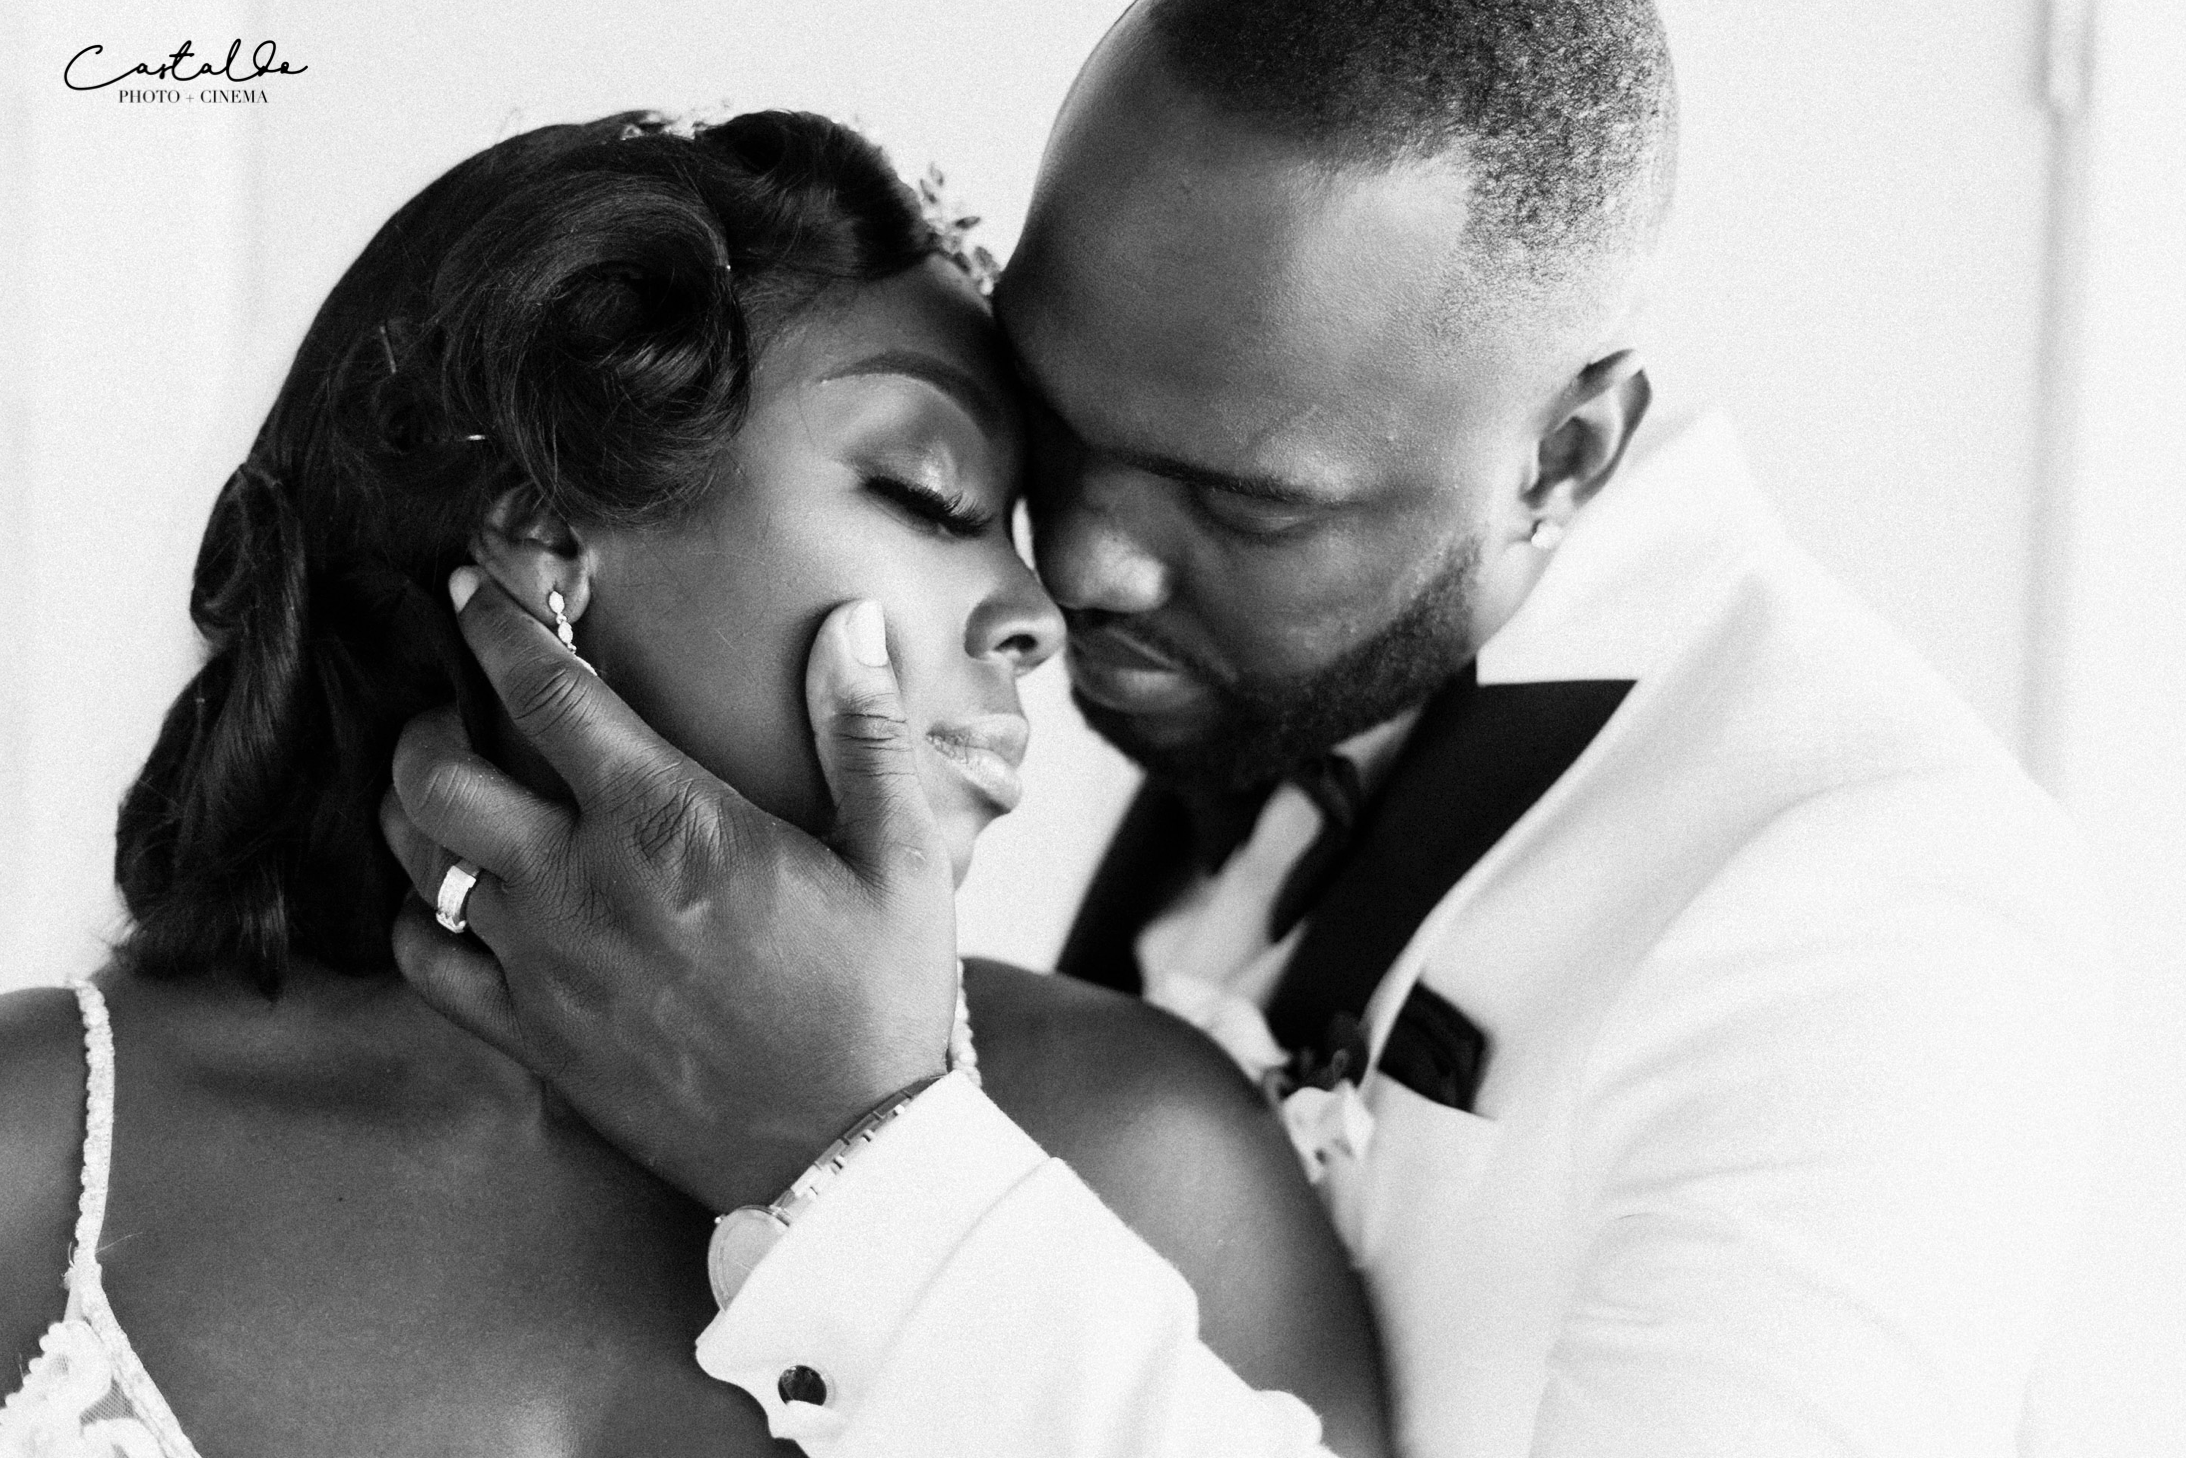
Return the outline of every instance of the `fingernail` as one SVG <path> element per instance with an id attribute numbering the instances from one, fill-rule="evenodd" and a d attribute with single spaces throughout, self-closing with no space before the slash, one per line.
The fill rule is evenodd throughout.
<path id="1" fill-rule="evenodd" d="M 451 599 L 456 612 L 460 614 L 483 581 L 483 572 L 475 566 L 465 566 L 457 569 L 450 576 L 448 586 Z"/>
<path id="2" fill-rule="evenodd" d="M 884 613 L 878 603 L 868 600 L 854 605 L 845 621 L 845 629 L 851 654 L 860 663 L 868 667 L 885 667 L 889 662 Z"/>

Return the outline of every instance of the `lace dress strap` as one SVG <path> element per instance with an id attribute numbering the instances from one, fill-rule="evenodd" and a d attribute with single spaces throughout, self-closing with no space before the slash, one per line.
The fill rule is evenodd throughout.
<path id="1" fill-rule="evenodd" d="M 113 1112 L 115 1083 L 113 1039 L 107 1009 L 100 991 L 87 981 L 74 986 L 83 1025 L 87 1071 L 85 1136 L 78 1212 L 71 1257 L 71 1287 L 76 1286 L 76 1270 L 87 1268 L 96 1282 L 98 1246 L 106 1209 L 112 1157 Z"/>
<path id="2" fill-rule="evenodd" d="M 79 1208 L 67 1277 L 67 1311 L 42 1340 L 40 1356 L 28 1365 L 22 1386 L 0 1406 L 0 1454 L 55 1452 L 106 1458 L 201 1458 L 135 1351 L 106 1297 L 99 1255 L 112 1164 L 115 1082 L 114 1049 L 107 1007 L 98 989 L 85 981 L 73 987 L 83 1022 L 87 1070 L 85 1134 Z"/>

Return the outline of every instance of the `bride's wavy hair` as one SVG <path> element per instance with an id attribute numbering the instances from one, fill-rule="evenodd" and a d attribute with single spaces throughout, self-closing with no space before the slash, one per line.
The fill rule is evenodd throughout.
<path id="1" fill-rule="evenodd" d="M 189 610 L 207 648 L 203 665 L 169 710 L 148 761 L 120 807 L 115 873 L 133 924 L 120 950 L 125 965 L 152 977 L 231 968 L 271 993 L 299 953 L 350 974 L 390 970 L 389 927 L 408 883 L 382 841 L 376 818 L 399 728 L 420 710 L 455 699 L 481 743 L 490 723 L 490 692 L 460 639 L 443 585 L 494 500 L 520 488 L 570 522 L 629 526 L 673 521 L 704 499 L 715 454 L 742 421 L 756 350 L 830 286 L 891 278 L 938 251 L 938 239 L 880 150 L 848 128 L 811 114 L 763 112 L 688 131 L 641 113 L 525 132 L 464 161 L 422 191 L 380 230 L 322 305 L 252 449 L 216 498 L 196 564 Z"/>

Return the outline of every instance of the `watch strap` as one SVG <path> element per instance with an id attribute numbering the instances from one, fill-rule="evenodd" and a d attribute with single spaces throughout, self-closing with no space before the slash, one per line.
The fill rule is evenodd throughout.
<path id="1" fill-rule="evenodd" d="M 764 1206 L 743 1206 L 718 1218 L 708 1247 L 708 1276 L 718 1305 L 725 1309 L 766 1254 L 892 1121 L 901 1115 L 917 1097 L 946 1074 L 917 1081 L 880 1103 L 834 1140 L 774 1201 Z"/>

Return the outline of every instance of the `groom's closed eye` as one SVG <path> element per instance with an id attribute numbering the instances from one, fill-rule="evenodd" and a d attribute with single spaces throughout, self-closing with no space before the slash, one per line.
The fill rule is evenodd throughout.
<path id="1" fill-rule="evenodd" d="M 1189 486 L 1198 514 L 1219 529 L 1248 540 L 1271 541 L 1286 538 L 1319 521 L 1324 513 L 1318 506 L 1282 503 L 1213 486 Z"/>
<path id="2" fill-rule="evenodd" d="M 1127 466 L 1175 484 L 1189 494 L 1195 512 L 1214 528 L 1247 541 L 1271 542 L 1290 537 L 1324 519 L 1335 506 L 1319 490 L 1271 475 L 1228 472 L 1151 453 L 1117 451 L 1114 458 Z"/>
<path id="3" fill-rule="evenodd" d="M 1272 541 L 1288 537 L 1324 518 L 1336 505 L 1314 488 L 1273 476 L 1225 472 L 1158 453 L 1089 443 L 1052 405 L 1021 358 L 1014 360 L 1036 446 L 1083 451 L 1179 486 L 1191 494 L 1197 515 L 1219 530 L 1247 540 Z M 1036 474 L 1035 487 L 1043 482 Z"/>

